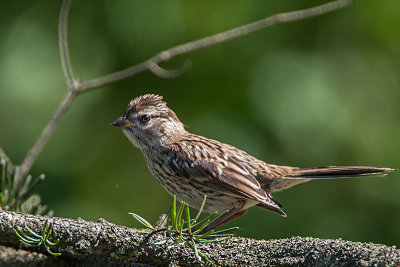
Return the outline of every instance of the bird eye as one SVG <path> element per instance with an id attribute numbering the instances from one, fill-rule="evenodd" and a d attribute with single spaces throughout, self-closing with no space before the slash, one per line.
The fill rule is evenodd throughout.
<path id="1" fill-rule="evenodd" d="M 150 119 L 150 115 L 146 114 L 145 114 L 141 116 L 140 119 L 141 121 L 145 123 L 149 121 Z"/>

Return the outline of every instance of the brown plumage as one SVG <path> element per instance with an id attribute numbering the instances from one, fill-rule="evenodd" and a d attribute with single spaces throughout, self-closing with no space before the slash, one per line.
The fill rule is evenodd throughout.
<path id="1" fill-rule="evenodd" d="M 188 132 L 173 111 L 167 107 L 161 96 L 149 94 L 137 97 L 130 102 L 124 115 L 114 121 L 112 125 L 122 128 L 129 140 L 142 151 L 151 172 L 171 195 L 175 194 L 178 200 L 184 201 L 194 208 L 199 208 L 206 193 L 207 201 L 204 210 L 210 212 L 223 212 L 230 210 L 206 230 L 210 230 L 244 214 L 250 206 L 258 206 L 272 211 L 286 217 L 282 210 L 283 206 L 272 198 L 270 194 L 313 179 L 338 178 L 384 175 L 393 169 L 359 166 L 348 166 L 344 167 L 332 166 L 312 168 L 301 168 L 275 165 L 266 163 L 233 146 L 197 135 Z"/>

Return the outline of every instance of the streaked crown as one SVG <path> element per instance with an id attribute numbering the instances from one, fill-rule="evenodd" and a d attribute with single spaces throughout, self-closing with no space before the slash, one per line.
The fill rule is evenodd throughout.
<path id="1" fill-rule="evenodd" d="M 150 145 L 161 145 L 166 142 L 174 141 L 180 135 L 186 132 L 183 125 L 173 111 L 167 107 L 167 103 L 163 100 L 162 96 L 151 94 L 147 94 L 138 97 L 130 101 L 124 115 L 112 123 L 115 126 L 122 128 L 125 134 L 132 143 L 142 149 Z"/>

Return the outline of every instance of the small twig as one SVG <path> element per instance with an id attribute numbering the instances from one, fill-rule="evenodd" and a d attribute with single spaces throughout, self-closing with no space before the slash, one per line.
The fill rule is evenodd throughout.
<path id="1" fill-rule="evenodd" d="M 167 70 L 161 67 L 156 63 L 150 64 L 149 69 L 152 73 L 162 78 L 169 79 L 178 77 L 184 73 L 191 65 L 190 61 L 185 61 L 183 66 L 181 68 L 174 70 Z"/>
<path id="2" fill-rule="evenodd" d="M 220 33 L 190 42 L 176 46 L 170 49 L 161 52 L 149 59 L 132 67 L 104 76 L 86 81 L 83 86 L 82 91 L 86 91 L 100 87 L 132 76 L 147 70 L 151 70 L 154 64 L 159 64 L 168 61 L 174 57 L 223 42 L 249 34 L 267 27 L 283 23 L 295 21 L 322 15 L 349 6 L 352 2 L 352 0 L 339 0 L 311 8 L 284 13 L 282 13 L 251 23 Z"/>
<path id="3" fill-rule="evenodd" d="M 69 7 L 72 0 L 64 0 L 60 11 L 59 20 L 58 30 L 59 36 L 59 47 L 61 59 L 64 75 L 68 84 L 69 88 L 72 88 L 74 84 L 74 80 L 73 75 L 72 66 L 70 62 L 69 52 L 68 45 L 67 28 L 68 18 Z"/>
<path id="4" fill-rule="evenodd" d="M 52 118 L 42 132 L 20 166 L 18 174 L 15 183 L 19 185 L 20 180 L 28 174 L 33 164 L 47 142 L 57 124 L 74 100 L 82 88 L 82 83 L 74 80 L 69 55 L 67 33 L 67 26 L 69 6 L 72 0 L 63 0 L 59 18 L 59 46 L 62 65 L 65 77 L 68 85 L 69 91 Z"/>

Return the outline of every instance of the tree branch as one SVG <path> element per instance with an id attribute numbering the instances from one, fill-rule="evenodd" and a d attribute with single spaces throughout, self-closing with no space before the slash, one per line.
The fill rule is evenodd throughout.
<path id="1" fill-rule="evenodd" d="M 179 45 L 159 53 L 153 57 L 141 63 L 129 68 L 101 77 L 86 81 L 83 85 L 82 91 L 86 91 L 100 87 L 132 76 L 147 70 L 152 70 L 153 66 L 169 60 L 176 56 L 184 54 L 206 47 L 210 46 L 236 38 L 240 37 L 267 27 L 283 23 L 295 21 L 322 15 L 349 6 L 352 2 L 352 0 L 339 0 L 311 8 L 278 14 L 258 21 L 207 37 Z"/>
<path id="2" fill-rule="evenodd" d="M 61 263 L 67 261 L 83 265 L 88 258 L 98 258 L 113 264 L 112 260 L 117 261 L 119 266 L 128 265 L 134 262 L 155 265 L 170 265 L 174 266 L 201 265 L 195 258 L 193 251 L 183 244 L 173 248 L 168 248 L 168 244 L 156 246 L 150 244 L 163 240 L 163 236 L 159 234 L 150 235 L 140 230 L 119 226 L 100 220 L 100 222 L 89 222 L 81 219 L 75 220 L 62 218 L 37 216 L 4 211 L 0 211 L 0 245 L 17 248 L 21 247 L 13 229 L 18 225 L 22 230 L 25 225 L 40 234 L 44 220 L 53 221 L 54 227 L 49 240 L 61 239 L 57 249 L 62 253 L 62 257 L 39 256 L 45 257 L 52 263 Z M 394 247 L 376 244 L 345 241 L 340 239 L 334 240 L 327 240 L 311 238 L 293 237 L 288 239 L 272 240 L 257 240 L 235 237 L 219 243 L 198 244 L 198 249 L 217 265 L 232 266 L 244 265 L 259 266 L 271 265 L 298 266 L 352 266 L 356 265 L 369 266 L 394 266 L 400 264 L 400 251 Z M 0 264 L 11 260 L 17 260 L 19 254 L 11 254 L 7 260 L 0 256 Z M 43 253 L 45 252 L 37 248 L 28 249 Z M 18 260 L 31 260 L 28 256 Z"/>

